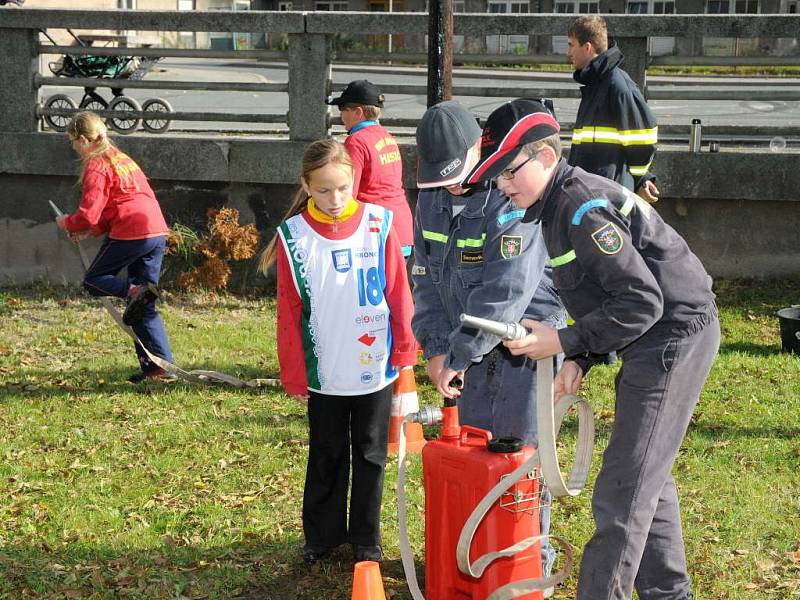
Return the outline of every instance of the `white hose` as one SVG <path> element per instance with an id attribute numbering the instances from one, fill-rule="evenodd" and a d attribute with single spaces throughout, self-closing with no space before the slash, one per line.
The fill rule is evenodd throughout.
<path id="1" fill-rule="evenodd" d="M 397 487 L 399 543 L 401 559 L 409 590 L 414 600 L 425 600 L 420 589 L 415 568 L 413 552 L 411 548 L 408 535 L 407 512 L 405 492 L 406 458 L 406 437 L 405 432 L 407 421 L 404 419 L 400 428 L 398 448 L 398 468 Z"/>
<path id="2" fill-rule="evenodd" d="M 462 528 L 456 550 L 456 560 L 460 571 L 478 579 L 496 558 L 515 555 L 548 536 L 532 536 L 502 550 L 488 553 L 470 564 L 469 551 L 475 533 L 486 514 L 503 493 L 538 465 L 541 466 L 544 479 L 554 496 L 575 495 L 581 491 L 588 477 L 594 440 L 593 414 L 587 401 L 572 395 L 564 395 L 553 405 L 553 384 L 552 357 L 537 362 L 537 415 L 539 447 L 537 452 L 489 491 L 474 509 Z M 405 492 L 405 420 L 400 431 L 397 486 L 400 553 L 408 585 L 414 600 L 424 600 L 418 584 L 413 557 L 408 538 Z M 553 587 L 565 579 L 573 565 L 572 546 L 564 538 L 550 535 L 549 539 L 557 541 L 564 551 L 564 565 L 558 572 L 548 577 L 520 580 L 503 585 L 492 592 L 486 600 L 511 600 L 528 593 Z M 558 464 L 555 440 L 566 413 L 573 404 L 578 409 L 579 433 L 575 460 L 569 479 L 569 484 L 565 485 Z"/>

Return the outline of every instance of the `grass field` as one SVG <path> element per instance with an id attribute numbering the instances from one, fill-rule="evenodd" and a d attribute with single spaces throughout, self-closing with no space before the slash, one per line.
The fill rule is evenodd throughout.
<path id="1" fill-rule="evenodd" d="M 64 287 L 0 290 L 0 598 L 172 598 L 349 599 L 352 569 L 349 549 L 342 548 L 332 560 L 309 569 L 300 561 L 302 491 L 307 443 L 304 408 L 277 389 L 246 390 L 161 383 L 134 386 L 125 379 L 137 369 L 131 347 L 96 302 Z M 721 282 L 716 285 L 723 324 L 723 344 L 675 467 L 681 497 L 688 556 L 698 599 L 800 599 L 800 357 L 781 352 L 776 309 L 800 302 L 800 281 L 788 282 Z M 177 362 L 186 369 L 211 368 L 246 378 L 277 376 L 273 300 L 209 295 L 170 297 L 162 308 Z M 381 565 L 388 599 L 410 599 L 400 565 L 397 541 L 395 483 L 396 459 L 389 460 L 383 518 L 386 561 Z M 582 395 L 592 400 L 598 429 L 594 466 L 595 473 L 611 427 L 614 367 L 599 367 L 591 373 Z M 567 537 L 579 553 L 591 533 L 590 488 L 579 497 L 556 503 L 553 513 L 554 532 Z M 423 499 L 419 458 L 414 458 L 409 480 L 411 535 L 419 563 L 423 559 Z M 575 572 L 554 597 L 574 598 Z M 421 385 L 421 404 L 440 404 L 430 387 Z M 574 443 L 576 428 L 568 422 L 562 435 L 567 449 Z"/>

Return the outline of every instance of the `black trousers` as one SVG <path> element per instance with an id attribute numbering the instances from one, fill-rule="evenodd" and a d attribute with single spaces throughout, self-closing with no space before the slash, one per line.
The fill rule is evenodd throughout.
<path id="1" fill-rule="evenodd" d="M 310 439 L 303 508 L 303 524 L 306 546 L 334 548 L 346 542 L 359 545 L 380 545 L 380 514 L 388 439 L 388 431 L 393 387 L 391 383 L 382 390 L 359 396 L 336 396 L 310 392 L 308 408 Z M 348 524 L 347 500 L 352 453 L 352 481 Z"/>

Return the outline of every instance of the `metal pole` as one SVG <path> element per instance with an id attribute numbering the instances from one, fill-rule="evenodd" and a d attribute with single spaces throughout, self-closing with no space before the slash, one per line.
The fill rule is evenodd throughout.
<path id="1" fill-rule="evenodd" d="M 428 93 L 427 106 L 429 107 L 442 101 L 452 99 L 452 70 L 453 56 L 452 51 L 453 29 L 453 0 L 430 0 L 428 40 Z"/>

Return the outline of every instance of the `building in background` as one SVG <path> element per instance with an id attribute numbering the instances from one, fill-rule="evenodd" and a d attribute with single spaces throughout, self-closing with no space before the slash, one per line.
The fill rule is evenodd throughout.
<path id="1" fill-rule="evenodd" d="M 520 14 L 536 13 L 577 14 L 595 13 L 636 14 L 797 14 L 800 0 L 453 0 L 456 13 Z M 427 0 L 81 0 L 81 8 L 144 10 L 264 10 L 287 11 L 365 11 L 376 12 L 427 11 Z M 670 37 L 652 37 L 649 42 L 650 55 L 676 55 L 743 56 L 753 55 L 797 56 L 800 52 L 796 38 L 688 38 L 677 41 Z M 98 34 L 116 35 L 121 43 L 152 45 L 157 43 L 174 46 L 226 49 L 260 47 L 280 48 L 286 45 L 285 35 L 233 34 L 228 32 L 162 33 L 124 31 L 120 32 L 88 32 Z M 480 53 L 514 55 L 563 55 L 566 48 L 566 35 L 488 35 L 481 38 L 454 36 L 454 52 L 470 54 Z M 337 36 L 336 45 L 340 50 L 363 51 L 425 52 L 425 34 L 388 36 L 343 33 Z M 25 7 L 75 8 L 76 0 L 27 0 Z"/>

